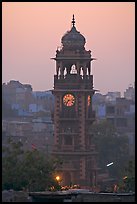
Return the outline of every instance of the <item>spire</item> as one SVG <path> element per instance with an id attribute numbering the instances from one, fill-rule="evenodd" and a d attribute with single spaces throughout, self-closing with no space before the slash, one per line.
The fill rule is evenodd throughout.
<path id="1" fill-rule="evenodd" d="M 75 23 L 74 14 L 73 15 L 72 23 L 73 27 L 75 27 Z"/>

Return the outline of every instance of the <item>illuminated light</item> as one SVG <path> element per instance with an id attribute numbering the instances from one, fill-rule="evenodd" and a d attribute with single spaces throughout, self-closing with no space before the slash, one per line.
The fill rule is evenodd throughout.
<path id="1" fill-rule="evenodd" d="M 56 180 L 59 181 L 60 179 L 60 177 L 58 176 L 56 176 Z"/>
<path id="2" fill-rule="evenodd" d="M 113 162 L 110 163 L 106 165 L 107 167 L 113 164 Z"/>
<path id="3" fill-rule="evenodd" d="M 89 94 L 88 96 L 88 106 L 89 106 L 91 102 L 91 98 Z"/>
<path id="4" fill-rule="evenodd" d="M 123 178 L 124 180 L 127 179 L 127 176 L 124 176 Z"/>

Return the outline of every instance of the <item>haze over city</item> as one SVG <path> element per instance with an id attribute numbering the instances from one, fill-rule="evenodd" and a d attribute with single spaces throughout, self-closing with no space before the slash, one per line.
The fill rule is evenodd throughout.
<path id="1" fill-rule="evenodd" d="M 100 90 L 101 93 L 105 94 L 109 91 L 119 91 L 123 93 L 129 84 L 133 84 L 135 80 L 135 2 L 62 2 L 3 2 L 2 6 L 2 82 L 5 83 L 11 80 L 17 80 L 23 83 L 31 84 L 34 91 L 43 91 L 53 89 L 53 80 L 55 72 L 55 61 L 50 59 L 55 56 L 57 47 L 61 45 L 61 38 L 67 31 L 71 29 L 71 23 L 73 14 L 75 15 L 76 27 L 79 32 L 86 38 L 86 50 L 92 50 L 92 57 L 98 58 L 92 64 L 92 73 L 94 77 L 94 88 Z"/>

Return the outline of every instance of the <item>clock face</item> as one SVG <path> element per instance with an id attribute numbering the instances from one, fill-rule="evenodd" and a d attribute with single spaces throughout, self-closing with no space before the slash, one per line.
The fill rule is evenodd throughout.
<path id="1" fill-rule="evenodd" d="M 92 96 L 88 95 L 88 107 L 90 105 L 91 101 L 91 97 Z"/>
<path id="2" fill-rule="evenodd" d="M 75 102 L 75 97 L 71 94 L 67 94 L 63 97 L 63 101 L 64 105 L 70 107 L 68 106 L 73 106 Z"/>

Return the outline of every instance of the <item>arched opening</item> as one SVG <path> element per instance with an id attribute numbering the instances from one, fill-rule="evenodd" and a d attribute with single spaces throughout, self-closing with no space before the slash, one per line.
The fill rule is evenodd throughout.
<path id="1" fill-rule="evenodd" d="M 67 68 L 65 66 L 64 73 L 64 78 L 67 74 Z"/>
<path id="2" fill-rule="evenodd" d="M 75 65 L 72 65 L 70 73 L 73 74 L 77 74 L 77 70 Z"/>
<path id="3" fill-rule="evenodd" d="M 81 67 L 80 70 L 80 75 L 83 76 L 83 71 Z"/>

